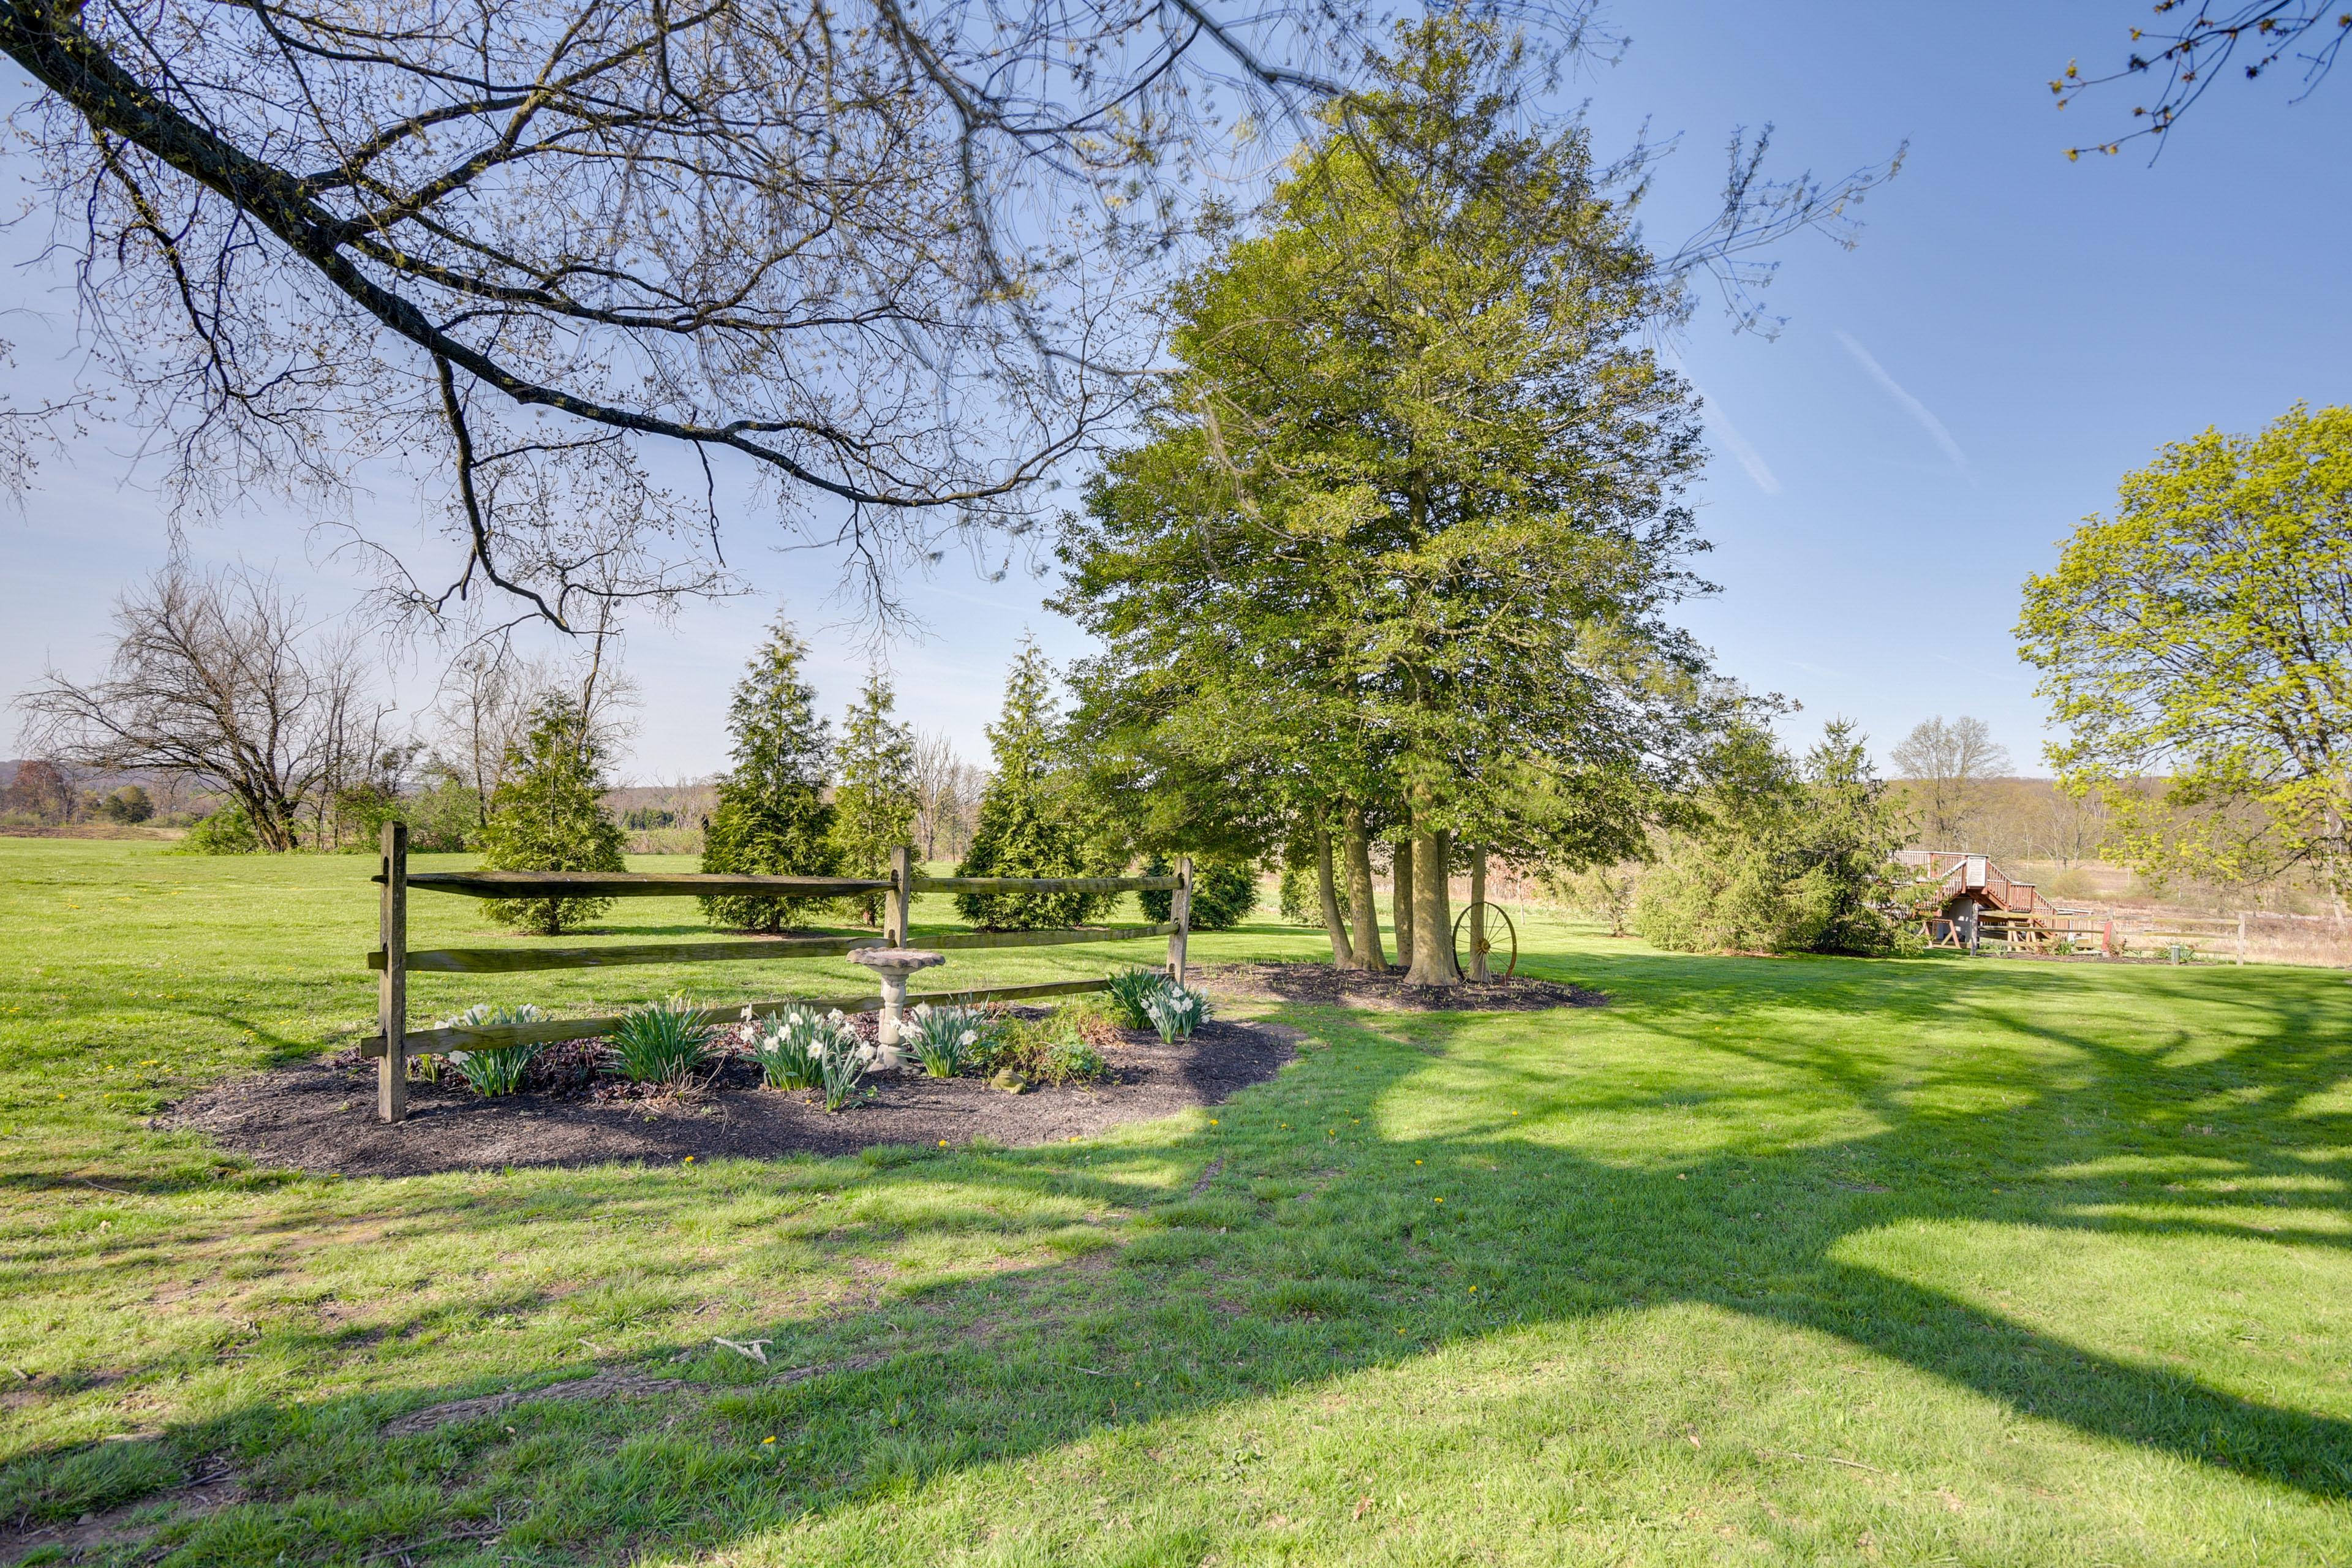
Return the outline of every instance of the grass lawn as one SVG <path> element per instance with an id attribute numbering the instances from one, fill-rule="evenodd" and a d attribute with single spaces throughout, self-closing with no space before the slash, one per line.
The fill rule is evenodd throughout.
<path id="1" fill-rule="evenodd" d="M 231 1563 L 2347 1563 L 2352 1552 L 2352 988 L 2330 971 L 1684 958 L 1532 919 L 1523 971 L 1601 988 L 1612 1006 L 1531 1016 L 1274 1012 L 1312 1037 L 1293 1068 L 1223 1108 L 1048 1149 L 354 1181 L 268 1173 L 141 1121 L 174 1094 L 365 1030 L 372 859 L 177 858 L 135 844 L 0 838 L 0 1515 L 63 1523 L 110 1509 L 121 1528 L 79 1560 Z M 860 989 L 845 962 L 746 968 L 412 978 L 417 1020 L 496 996 L 589 1012 L 688 986 L 709 997 Z M 410 1436 L 385 1425 L 426 1405 L 574 1380 L 601 1367 L 677 1381 L 639 1396 L 523 1404 Z M 1094 973 L 1138 945 L 957 956 L 937 985 Z M 1269 926 L 1195 940 L 1197 958 L 1313 956 L 1318 934 Z M 415 942 L 481 939 L 471 900 L 415 896 Z M 688 904 L 616 907 L 615 937 L 702 930 Z M 234 1466 L 243 1500 L 203 1512 L 183 1481 Z M 763 1367 L 713 1340 L 766 1341 Z"/>

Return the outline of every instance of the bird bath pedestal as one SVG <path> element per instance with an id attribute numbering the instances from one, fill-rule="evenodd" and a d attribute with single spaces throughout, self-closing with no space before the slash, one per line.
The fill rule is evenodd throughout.
<path id="1" fill-rule="evenodd" d="M 876 971 L 880 983 L 882 1000 L 878 1035 L 883 1068 L 894 1068 L 903 1064 L 904 1058 L 898 1047 L 908 976 L 919 970 L 945 963 L 943 952 L 903 948 L 866 948 L 848 953 L 849 960 Z"/>

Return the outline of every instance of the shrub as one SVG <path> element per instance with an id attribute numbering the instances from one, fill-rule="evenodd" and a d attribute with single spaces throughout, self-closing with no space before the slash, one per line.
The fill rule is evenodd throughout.
<path id="1" fill-rule="evenodd" d="M 460 852 L 475 845 L 483 826 L 480 800 L 473 787 L 456 776 L 445 775 L 402 804 L 401 812 L 409 824 L 409 848 L 414 852 Z"/>
<path id="2" fill-rule="evenodd" d="M 141 785 L 131 784 L 117 789 L 99 803 L 96 815 L 105 821 L 124 825 L 132 825 L 146 822 L 154 815 L 151 799 Z"/>
<path id="3" fill-rule="evenodd" d="M 211 856 L 253 854 L 260 852 L 261 842 L 243 803 L 230 802 L 197 822 L 173 848 L 173 853 Z"/>
<path id="4" fill-rule="evenodd" d="M 794 1006 L 772 1016 L 754 1036 L 749 1048 L 769 1087 L 782 1089 L 802 1089 L 820 1087 L 823 1082 L 823 1062 L 826 1050 L 856 1044 L 842 1014 L 837 1009 L 822 1016 L 812 1008 Z"/>
<path id="5" fill-rule="evenodd" d="M 541 1041 L 446 1052 L 441 1058 L 454 1068 L 475 1091 L 487 1097 L 515 1093 L 523 1087 L 530 1062 L 544 1047 Z M 484 1028 L 508 1025 L 545 1021 L 547 1015 L 531 1004 L 515 1005 L 476 1004 L 458 1016 L 438 1021 L 435 1027 Z"/>
<path id="6" fill-rule="evenodd" d="M 1131 968 L 1110 977 L 1107 998 L 1111 1011 L 1123 1027 L 1139 1030 L 1153 1027 L 1145 1007 L 1146 1000 L 1170 984 L 1166 975 L 1159 971 L 1142 968 Z"/>
<path id="7" fill-rule="evenodd" d="M 1663 861 L 1641 884 L 1635 915 L 1636 930 L 1654 945 L 1676 951 L 1747 950 L 1881 954 L 1897 951 L 1902 901 L 1915 888 L 1891 857 L 1904 838 L 1904 822 L 1872 772 L 1861 741 L 1848 722 L 1834 721 L 1802 763 L 1793 762 L 1761 730 L 1737 732 L 1713 760 L 1717 776 L 1702 798 L 1703 818 L 1675 837 Z"/>
<path id="8" fill-rule="evenodd" d="M 1206 1001 L 1202 994 L 1170 982 L 1160 990 L 1146 999 L 1145 1010 L 1163 1041 L 1171 1043 L 1190 1037 L 1206 1015 Z"/>
<path id="9" fill-rule="evenodd" d="M 1318 873 L 1311 866 L 1286 866 L 1281 876 L 1278 887 L 1278 915 L 1284 922 L 1294 925 L 1318 926 L 1322 923 L 1319 889 L 1317 885 Z"/>
<path id="10" fill-rule="evenodd" d="M 992 1026 L 992 1021 L 980 1009 L 958 1006 L 938 1007 L 924 1005 L 917 1006 L 903 1021 L 901 1037 L 932 1078 L 944 1079 L 956 1077 Z"/>
<path id="11" fill-rule="evenodd" d="M 971 1059 L 978 1070 L 992 1075 L 1007 1072 L 1026 1082 L 1059 1085 L 1098 1079 L 1106 1075 L 1109 1066 L 1098 1047 L 1086 1037 L 1089 1023 L 1098 1026 L 1108 1021 L 1101 1012 L 1089 1016 L 1085 1008 L 1066 1006 L 1038 1021 L 1005 1018 L 974 1047 Z"/>
<path id="12" fill-rule="evenodd" d="M 683 1081 L 705 1058 L 714 1030 L 696 1018 L 698 1011 L 691 998 L 677 995 L 664 1002 L 646 1005 L 625 1015 L 612 1036 L 612 1047 L 624 1076 L 632 1082 L 674 1084 Z"/>
<path id="13" fill-rule="evenodd" d="M 1253 862 L 1212 857 L 1195 860 L 1190 913 L 1190 928 L 1198 931 L 1221 931 L 1235 927 L 1255 909 L 1259 897 L 1256 871 Z M 1172 917 L 1173 893 L 1169 890 L 1145 890 L 1138 898 L 1145 916 L 1157 923 Z M 1143 871 L 1148 876 L 1168 876 L 1171 868 L 1165 857 L 1154 856 Z M 1311 921 L 1300 923 L 1320 923 L 1319 909 Z"/>

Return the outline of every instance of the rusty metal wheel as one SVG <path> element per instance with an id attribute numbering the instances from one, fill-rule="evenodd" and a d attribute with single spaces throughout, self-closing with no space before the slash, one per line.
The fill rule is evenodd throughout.
<path id="1" fill-rule="evenodd" d="M 1453 940 L 1458 972 L 1467 978 L 1471 965 L 1463 962 L 1463 931 L 1471 911 L 1483 908 L 1501 917 L 1509 942 L 1509 961 L 1503 973 L 1507 978 L 1515 973 L 1518 952 L 1516 927 L 1507 910 L 1491 901 L 1482 900 L 1465 908 L 1454 922 Z M 1496 949 L 1490 926 L 1484 946 L 1490 955 Z"/>

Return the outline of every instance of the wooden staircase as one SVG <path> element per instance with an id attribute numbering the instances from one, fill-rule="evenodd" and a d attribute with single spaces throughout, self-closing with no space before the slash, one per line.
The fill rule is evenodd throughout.
<path id="1" fill-rule="evenodd" d="M 1942 914 L 1927 918 L 1927 934 L 1932 943 L 1948 946 L 1969 946 L 1968 928 L 1973 924 L 2011 944 L 2040 944 L 2059 937 L 2074 935 L 2085 910 L 2062 909 L 2042 894 L 2035 884 L 2011 879 L 1986 854 L 1910 848 L 1896 853 L 1896 862 L 1915 868 L 1922 881 L 1940 883 Z"/>

